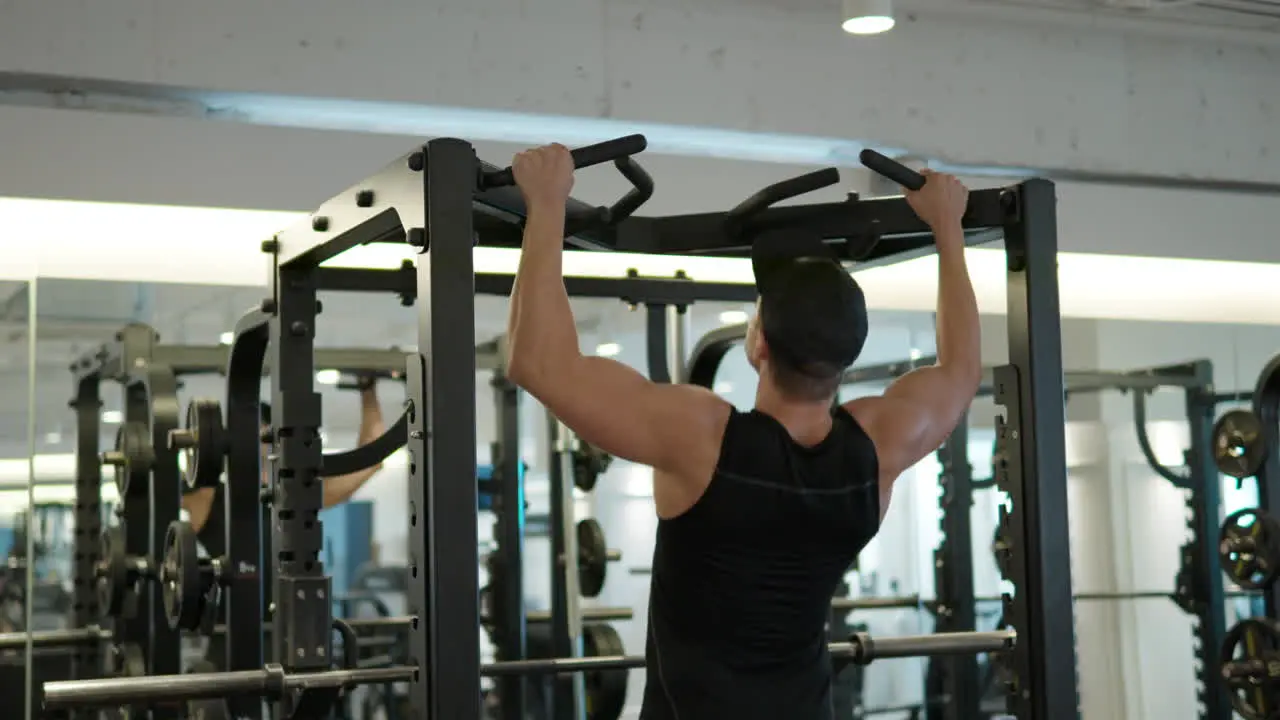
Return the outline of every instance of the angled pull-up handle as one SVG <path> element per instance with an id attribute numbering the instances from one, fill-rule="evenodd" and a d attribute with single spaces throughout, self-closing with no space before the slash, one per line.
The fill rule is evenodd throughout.
<path id="1" fill-rule="evenodd" d="M 575 169 L 579 169 L 621 159 L 644 151 L 647 146 L 647 140 L 644 135 L 634 134 L 571 150 Z M 512 168 L 507 168 L 482 175 L 480 184 L 482 189 L 488 189 L 513 185 L 515 181 Z"/>
<path id="2" fill-rule="evenodd" d="M 869 149 L 863 149 L 859 156 L 859 160 L 865 167 L 909 190 L 916 191 L 922 188 L 925 184 L 926 180 L 925 176 L 890 158 L 876 151 Z"/>
<path id="3" fill-rule="evenodd" d="M 343 452 L 323 455 L 320 473 L 320 477 L 332 477 L 350 474 L 373 466 L 384 460 L 391 454 L 406 444 L 408 435 L 408 410 L 406 409 L 394 425 L 380 436 L 366 445 Z"/>
<path id="4" fill-rule="evenodd" d="M 730 210 L 725 216 L 725 231 L 731 237 L 737 237 L 742 235 L 748 223 L 760 213 L 779 202 L 837 184 L 840 178 L 838 170 L 833 167 L 820 170 L 769 185 L 751 196 Z"/>
<path id="5" fill-rule="evenodd" d="M 566 236 L 570 236 L 589 230 L 615 225 L 630 216 L 653 196 L 654 184 L 651 176 L 630 156 L 614 159 L 614 165 L 624 177 L 631 183 L 632 187 L 626 194 L 611 206 L 602 206 L 594 208 L 590 211 L 572 215 L 566 219 Z"/>

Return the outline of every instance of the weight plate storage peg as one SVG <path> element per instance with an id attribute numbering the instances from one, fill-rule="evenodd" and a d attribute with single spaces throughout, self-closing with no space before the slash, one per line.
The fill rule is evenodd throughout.
<path id="1" fill-rule="evenodd" d="M 125 551 L 125 529 L 122 524 L 104 529 L 100 537 L 99 558 L 95 568 L 96 586 L 99 607 L 102 617 L 117 617 L 123 613 L 130 582 L 128 567 L 128 558 Z"/>
<path id="2" fill-rule="evenodd" d="M 1280 574 L 1280 523 L 1260 508 L 1246 508 L 1231 514 L 1225 519 L 1220 533 L 1219 552 L 1221 564 L 1226 575 L 1243 589 L 1259 590 L 1268 588 Z"/>
<path id="3" fill-rule="evenodd" d="M 1227 686 L 1234 709 L 1247 720 L 1280 720 L 1280 623 L 1270 618 L 1251 618 L 1243 620 L 1228 631 L 1221 651 L 1220 662 L 1222 680 Z"/>
<path id="4" fill-rule="evenodd" d="M 573 481 L 576 487 L 585 492 L 590 492 L 595 487 L 600 475 L 606 472 L 612 461 L 612 456 L 580 439 L 578 446 L 572 453 L 573 469 Z"/>
<path id="5" fill-rule="evenodd" d="M 115 471 L 115 482 L 120 496 L 128 496 L 131 488 L 143 493 L 148 490 L 147 477 L 155 460 L 155 453 L 151 443 L 150 428 L 146 423 L 136 422 L 126 422 L 118 431 L 116 436 L 114 450 L 103 454 L 101 459 L 104 464 L 111 465 Z"/>
<path id="6" fill-rule="evenodd" d="M 182 521 L 173 521 L 168 527 L 165 538 L 161 578 L 164 604 L 170 627 L 191 630 L 199 629 L 202 617 L 205 589 L 201 580 L 200 560 L 197 554 L 196 534 L 190 524 Z"/>
<path id="7" fill-rule="evenodd" d="M 184 429 L 172 431 L 170 435 L 170 444 L 183 452 L 185 461 L 184 480 L 189 488 L 217 487 L 223 470 L 226 450 L 226 435 L 223 423 L 221 406 L 217 400 L 206 398 L 195 398 L 188 404 Z"/>
<path id="8" fill-rule="evenodd" d="M 576 529 L 578 552 L 578 572 L 580 593 L 587 598 L 597 597 L 602 590 L 605 582 L 608 559 L 608 550 L 603 528 L 595 518 L 585 518 L 577 523 Z"/>
<path id="9" fill-rule="evenodd" d="M 587 720 L 616 720 L 622 713 L 626 700 L 628 680 L 628 669 L 612 669 L 588 672 L 584 674 Z M 587 657 L 621 656 L 626 654 L 621 637 L 612 626 L 605 624 L 594 624 L 583 627 L 583 654 Z"/>
<path id="10" fill-rule="evenodd" d="M 1249 478 L 1255 476 L 1264 462 L 1266 451 L 1261 424 L 1258 418 L 1252 411 L 1237 409 L 1223 414 L 1215 423 L 1213 429 L 1213 454 L 1217 468 L 1225 475 L 1239 479 Z"/>

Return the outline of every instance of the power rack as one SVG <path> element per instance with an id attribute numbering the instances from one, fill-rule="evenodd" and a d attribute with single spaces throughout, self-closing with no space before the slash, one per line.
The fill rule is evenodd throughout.
<path id="1" fill-rule="evenodd" d="M 264 244 L 274 261 L 270 343 L 272 364 L 292 371 L 272 374 L 274 503 L 272 528 L 275 571 L 275 656 L 288 674 L 327 669 L 331 606 L 324 597 L 328 585 L 319 558 L 320 402 L 312 387 L 316 292 L 322 288 L 370 289 L 372 274 L 321 268 L 322 264 L 354 246 L 374 242 L 407 243 L 418 251 L 414 272 L 419 322 L 418 352 L 408 359 L 411 561 L 410 566 L 411 657 L 417 664 L 409 701 L 416 718 L 476 718 L 480 713 L 475 482 L 457 480 L 476 476 L 474 296 L 483 283 L 474 270 L 475 246 L 519 248 L 525 209 L 508 171 L 479 161 L 470 143 L 446 137 L 429 141 L 321 206 L 310 218 Z M 1006 409 L 1009 464 L 1002 483 L 1011 499 L 1005 534 L 1013 540 L 1008 575 L 1016 590 L 1005 615 L 1019 634 L 1011 665 L 1016 681 L 1009 709 L 1024 720 L 1075 718 L 1077 710 L 1067 526 L 1060 324 L 1056 270 L 1056 213 L 1053 183 L 1035 178 L 1010 188 L 973 191 L 963 223 L 974 245 L 1003 234 L 1007 260 L 1010 365 L 997 377 L 997 399 Z M 631 156 L 644 150 L 644 137 L 632 136 L 573 151 L 577 168 L 611 161 L 635 188 L 609 209 L 571 201 L 566 244 L 573 249 L 677 255 L 748 256 L 752 239 L 766 232 L 809 233 L 829 241 L 845 257 L 868 265 L 897 262 L 932 251 L 931 234 L 901 197 L 782 207 L 773 204 L 835 183 L 835 170 L 820 171 L 769 187 L 731 211 L 662 217 L 632 215 L 652 193 L 652 182 Z M 703 284 L 671 279 L 663 283 L 699 294 Z M 884 174 L 910 172 L 895 163 L 874 168 Z M 647 284 L 635 279 L 636 295 Z"/>
<path id="2" fill-rule="evenodd" d="M 1123 372 L 1095 371 L 1065 371 L 1064 376 L 1066 395 L 1113 390 L 1132 394 L 1136 438 L 1145 460 L 1157 474 L 1187 492 L 1189 541 L 1180 548 L 1180 566 L 1169 598 L 1195 619 L 1196 677 L 1200 716 L 1203 720 L 1229 720 L 1232 716 L 1227 687 L 1218 679 L 1219 651 L 1225 640 L 1225 594 L 1217 543 L 1221 497 L 1219 472 L 1214 464 L 1212 441 L 1215 409 L 1221 402 L 1239 399 L 1239 394 L 1216 394 L 1211 361 L 1196 360 L 1183 363 Z M 989 481 L 974 480 L 968 456 L 967 422 L 963 421 L 937 454 L 943 468 L 940 499 L 942 540 L 935 554 L 937 633 L 975 628 L 972 544 L 969 513 L 975 489 L 991 486 Z M 1147 431 L 1147 401 L 1151 393 L 1163 389 L 1179 390 L 1184 393 L 1190 440 L 1183 467 L 1168 467 L 1157 459 Z M 942 720 L 969 720 L 983 717 L 976 658 L 958 657 L 944 659 L 944 695 L 950 700 L 937 708 Z M 933 356 L 913 360 L 856 368 L 845 374 L 844 384 L 888 382 L 917 367 L 937 362 Z M 989 396 L 995 392 L 992 368 L 987 368 L 978 396 Z M 1001 449 L 997 448 L 992 467 L 998 465 Z"/>
<path id="3" fill-rule="evenodd" d="M 37 644 L 66 644 L 75 648 L 74 678 L 95 678 L 109 670 L 103 647 L 113 646 L 112 655 L 123 655 L 119 649 L 132 644 L 147 674 L 179 674 L 179 631 L 170 627 L 160 583 L 146 585 L 135 612 L 107 632 L 99 626 L 104 609 L 99 607 L 102 461 L 116 465 L 117 485 L 124 497 L 125 554 L 158 565 L 168 523 L 178 518 L 180 479 L 177 448 L 170 442 L 170 433 L 180 427 L 177 394 L 181 377 L 214 373 L 239 379 L 228 383 L 228 481 L 216 491 L 209 519 L 199 537 L 210 556 L 226 558 L 228 566 L 244 570 L 232 574 L 220 608 L 225 623 L 209 654 L 219 667 L 229 669 L 261 668 L 264 658 L 260 631 L 265 607 L 271 602 L 257 569 L 261 566 L 262 506 L 259 483 L 259 379 L 271 369 L 264 364 L 266 327 L 251 318 L 240 323 L 232 346 L 164 345 L 154 328 L 136 323 L 125 326 L 113 340 L 71 364 L 77 392 L 71 404 L 77 416 L 73 631 L 46 633 Z M 316 360 L 322 367 L 347 370 L 396 371 L 403 369 L 403 352 L 384 350 L 329 348 L 317 350 Z M 115 380 L 124 386 L 126 414 L 113 451 L 99 455 L 100 387 L 103 380 Z M 240 717 L 260 717 L 260 703 L 255 699 L 237 708 Z"/>

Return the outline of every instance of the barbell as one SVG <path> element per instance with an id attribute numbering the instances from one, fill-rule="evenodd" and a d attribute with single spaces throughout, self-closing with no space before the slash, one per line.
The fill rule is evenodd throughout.
<path id="1" fill-rule="evenodd" d="M 411 681 L 419 669 L 415 666 L 345 669 L 305 673 L 287 673 L 279 664 L 270 664 L 259 670 L 48 682 L 43 685 L 42 706 L 47 710 L 96 706 L 103 707 L 216 698 L 232 695 L 254 695 L 275 699 L 297 692 L 316 689 L 340 689 L 370 684 Z M 836 663 L 864 665 L 880 659 L 1009 651 L 1016 645 L 1016 632 L 1008 629 L 992 632 L 962 632 L 874 639 L 868 633 L 856 633 L 848 641 L 829 644 L 829 653 Z M 609 656 L 508 661 L 483 664 L 479 670 L 482 676 L 549 675 L 645 667 L 644 656 Z"/>
<path id="2" fill-rule="evenodd" d="M 23 649 L 29 641 L 33 647 L 43 648 L 74 647 L 113 642 L 115 636 L 111 630 L 96 625 L 83 628 L 0 633 L 0 651 Z M 385 629 L 395 631 L 406 630 L 412 622 L 412 617 L 377 617 L 373 618 L 348 618 L 343 620 L 351 629 L 363 631 Z M 593 623 L 633 619 L 634 613 L 630 607 L 589 607 L 581 609 L 584 622 Z M 526 612 L 526 622 L 530 624 L 549 623 L 552 614 L 545 610 L 531 610 Z M 225 634 L 227 628 L 223 625 L 215 625 L 210 634 L 217 635 Z M 269 624 L 262 627 L 263 634 L 269 634 L 273 627 Z"/>

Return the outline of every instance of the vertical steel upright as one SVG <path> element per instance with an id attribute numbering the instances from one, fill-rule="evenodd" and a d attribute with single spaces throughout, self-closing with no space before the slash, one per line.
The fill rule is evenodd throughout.
<path id="1" fill-rule="evenodd" d="M 473 199 L 478 187 L 480 165 L 470 144 L 455 138 L 434 139 L 408 159 L 410 169 L 423 173 L 425 205 L 424 227 L 406 229 L 410 241 L 421 251 L 417 261 L 418 355 L 410 359 L 407 376 L 410 408 L 408 449 L 412 497 L 410 506 L 409 611 L 417 620 L 410 628 L 410 658 L 420 668 L 410 685 L 410 720 L 455 720 L 480 717 L 480 681 L 476 463 L 475 336 Z M 419 218 L 401 218 L 408 225 Z"/>
<path id="2" fill-rule="evenodd" d="M 100 373 L 96 370 L 86 375 L 76 374 L 76 395 L 71 402 L 76 414 L 76 436 L 75 523 L 73 545 L 74 560 L 73 571 L 72 614 L 73 627 L 83 628 L 99 622 L 100 610 L 96 589 L 95 568 L 98 558 L 102 528 L 101 488 L 102 482 L 102 465 L 99 454 L 101 411 L 100 387 L 101 379 Z M 96 644 L 83 644 L 76 648 L 73 663 L 73 679 L 96 678 L 101 671 L 100 647 Z"/>
<path id="3" fill-rule="evenodd" d="M 1009 710 L 1021 720 L 1077 720 L 1079 713 L 1068 523 L 1065 448 L 1065 406 L 1057 264 L 1056 196 L 1053 182 L 1032 178 L 1001 197 L 1006 214 L 1004 229 L 1007 260 L 1009 365 L 995 370 L 995 401 L 1004 407 L 1006 422 L 999 429 L 1007 458 L 999 473 L 1011 507 L 1002 517 L 1002 533 L 1012 546 L 1005 562 L 1006 577 L 1016 587 L 1014 600 L 1006 605 L 1005 615 L 1018 634 L 1017 647 L 1010 656 L 1015 685 L 1009 695 Z"/>
<path id="4" fill-rule="evenodd" d="M 126 389 L 126 418 L 138 412 L 152 434 L 149 439 L 155 459 L 150 472 L 148 515 L 140 530 L 149 536 L 148 543 L 137 547 L 146 549 L 153 567 L 159 566 L 169 523 L 178 519 L 180 506 L 180 480 L 176 449 L 168 443 L 169 433 L 179 427 L 176 375 L 170 367 L 152 361 L 148 363 L 127 362 L 126 368 L 134 368 Z M 150 646 L 147 650 L 148 671 L 156 676 L 182 673 L 180 663 L 180 633 L 169 625 L 163 595 L 165 586 L 160 582 L 150 582 L 142 585 L 138 620 L 147 624 Z M 152 708 L 152 720 L 179 717 L 176 708 Z M 129 503 L 141 500 L 143 496 L 133 496 Z M 132 524 L 126 529 L 131 536 L 134 531 Z"/>
<path id="5" fill-rule="evenodd" d="M 1262 428 L 1261 442 L 1270 452 L 1265 453 L 1263 464 L 1257 475 L 1259 506 L 1273 517 L 1280 517 L 1280 453 L 1274 449 L 1280 448 L 1280 356 L 1276 356 L 1260 373 L 1253 395 L 1253 409 L 1260 421 Z M 1265 604 L 1267 617 L 1280 618 L 1280 582 L 1272 584 L 1265 594 Z"/>
<path id="6" fill-rule="evenodd" d="M 935 552 L 935 588 L 937 602 L 935 632 L 963 632 L 976 630 L 976 614 L 973 572 L 973 549 L 971 525 L 971 510 L 973 502 L 972 470 L 968 454 L 968 417 L 966 413 L 936 455 L 941 465 L 939 501 L 941 540 Z M 943 663 L 944 672 L 943 695 L 949 699 L 939 705 L 944 720 L 980 720 L 981 696 L 977 657 L 972 655 L 958 655 L 948 658 L 936 658 L 932 661 Z"/>
<path id="7" fill-rule="evenodd" d="M 276 608 L 273 618 L 273 659 L 289 673 L 326 670 L 331 664 L 331 581 L 325 573 L 321 557 L 323 538 L 319 515 L 324 501 L 320 473 L 322 461 L 321 398 L 314 390 L 314 344 L 317 309 L 316 269 L 308 263 L 293 263 L 278 267 L 275 313 L 270 322 L 272 422 L 272 453 L 268 459 L 272 508 L 270 531 Z M 297 701 L 322 702 L 319 695 L 281 698 L 277 714 L 288 717 L 315 711 L 294 705 Z"/>
<path id="8" fill-rule="evenodd" d="M 233 570 L 230 585 L 223 594 L 221 607 L 227 632 L 223 641 L 224 655 L 219 659 L 220 669 L 231 671 L 257 669 L 264 663 L 262 634 L 249 629 L 263 626 L 266 591 L 271 574 L 264 571 L 271 561 L 269 548 L 264 546 L 263 531 L 271 526 L 271 514 L 261 501 L 260 400 L 262 372 L 269 341 L 270 315 L 254 312 L 241 319 L 237 324 L 228 359 L 226 415 L 228 452 L 224 486 L 218 490 L 224 499 L 223 516 L 210 516 L 224 525 L 226 560 Z M 261 720 L 263 707 L 259 697 L 228 697 L 228 703 L 233 716 L 242 720 Z"/>
<path id="9" fill-rule="evenodd" d="M 1192 365 L 1196 382 L 1184 390 L 1191 442 L 1186 457 L 1190 490 L 1187 495 L 1191 536 L 1181 550 L 1183 557 L 1177 581 L 1176 596 L 1195 617 L 1194 631 L 1196 644 L 1198 698 L 1201 720 L 1230 720 L 1232 713 L 1228 688 L 1220 679 L 1218 654 L 1225 641 L 1226 629 L 1224 583 L 1218 552 L 1219 516 L 1222 500 L 1221 479 L 1212 454 L 1212 436 L 1216 403 L 1211 362 L 1202 359 Z"/>
<path id="10" fill-rule="evenodd" d="M 498 432 L 492 459 L 496 482 L 495 508 L 496 512 L 495 535 L 500 554 L 503 577 L 499 585 L 501 596 L 492 598 L 493 623 L 497 629 L 497 652 L 499 660 L 518 660 L 527 658 L 527 641 L 523 573 L 525 519 L 526 515 L 523 470 L 520 454 L 519 415 L 519 388 L 506 377 L 504 369 L 500 363 L 492 378 Z M 515 675 L 499 679 L 499 695 L 503 720 L 525 720 L 526 680 L 523 676 Z M 505 350 L 499 342 L 499 351 Z"/>

